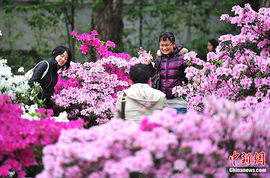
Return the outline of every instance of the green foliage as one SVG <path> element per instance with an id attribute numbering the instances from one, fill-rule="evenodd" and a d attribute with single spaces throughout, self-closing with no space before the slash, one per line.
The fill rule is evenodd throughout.
<path id="1" fill-rule="evenodd" d="M 90 6 L 92 8 L 90 9 L 97 10 L 105 8 L 106 5 L 104 0 L 94 0 L 94 2 L 92 2 Z"/>
<path id="2" fill-rule="evenodd" d="M 137 39 L 142 38 L 143 44 L 142 44 L 145 49 L 157 50 L 157 44 L 159 34 L 166 31 L 172 31 L 176 36 L 177 42 L 182 44 L 190 50 L 197 51 L 200 58 L 205 58 L 207 51 L 206 49 L 207 41 L 212 38 L 216 38 L 221 35 L 229 33 L 235 34 L 240 30 L 236 27 L 219 21 L 220 14 L 231 13 L 230 11 L 231 7 L 238 4 L 251 3 L 253 7 L 258 5 L 258 3 L 250 0 L 224 0 L 226 1 L 210 0 L 205 1 L 197 0 L 192 0 L 188 1 L 180 0 L 134 0 L 124 5 L 124 15 L 127 20 L 134 21 L 143 18 L 142 23 L 138 25 L 143 27 L 143 36 L 134 35 L 139 32 L 139 27 L 134 25 L 133 29 L 129 26 L 134 32 L 133 34 L 123 34 L 127 37 L 129 35 L 135 36 L 133 42 L 125 45 L 128 51 L 134 50 L 133 46 L 139 46 Z"/>
<path id="3" fill-rule="evenodd" d="M 34 86 L 30 88 L 23 92 L 19 92 L 15 93 L 17 98 L 16 101 L 16 103 L 24 103 L 25 105 L 29 105 L 36 104 L 40 107 L 45 107 L 44 103 L 45 101 L 45 99 L 39 99 L 38 96 L 39 93 L 42 93 L 42 89 L 40 85 L 38 83 L 34 83 Z"/>
<path id="4" fill-rule="evenodd" d="M 207 50 L 207 43 L 209 39 L 205 38 L 200 38 L 192 40 L 190 44 L 190 48 L 189 49 L 193 51 L 197 51 L 198 57 L 203 60 L 206 60 Z"/>
<path id="5" fill-rule="evenodd" d="M 151 50 L 154 55 L 158 47 L 157 45 L 158 37 L 163 31 L 172 31 L 176 36 L 176 42 L 182 44 L 190 50 L 198 51 L 199 57 L 203 58 L 206 54 L 206 48 L 207 40 L 229 33 L 235 34 L 240 30 L 236 27 L 224 22 L 219 22 L 219 16 L 224 13 L 230 13 L 231 7 L 237 4 L 242 5 L 245 3 L 251 3 L 252 7 L 257 11 L 259 2 L 250 0 L 227 0 L 223 1 L 213 0 L 208 0 L 204 1 L 198 0 L 192 0 L 188 1 L 182 0 L 133 0 L 131 1 L 123 1 L 123 16 L 129 25 L 125 25 L 123 36 L 124 36 L 125 52 L 135 55 L 138 48 L 141 46 L 145 49 Z M 69 44 L 69 46 L 75 53 L 75 45 L 70 36 L 70 33 L 76 25 L 74 18 L 75 13 L 74 9 L 78 9 L 85 6 L 86 1 L 89 5 L 89 9 L 96 10 L 104 8 L 106 1 L 102 0 L 94 0 L 90 1 L 78 0 L 61 0 L 57 1 L 37 0 L 30 5 L 14 5 L 12 1 L 2 0 L 0 2 L 1 6 L 4 10 L 3 20 L 6 27 L 10 30 L 5 30 L 9 38 L 5 38 L 4 43 L 9 44 L 9 49 L 13 50 L 14 43 L 23 36 L 23 32 L 19 30 L 11 34 L 11 30 L 18 19 L 15 14 L 23 14 L 25 17 L 25 23 L 28 24 L 32 32 L 35 43 L 29 45 L 40 54 L 44 51 L 49 51 L 54 47 L 49 45 L 49 41 L 55 40 L 44 34 L 52 33 L 65 40 L 55 42 L 58 44 Z M 90 24 L 85 24 L 83 28 L 84 32 L 90 30 Z M 74 59 L 83 59 L 79 51 Z M 66 33 L 60 33 L 65 29 Z"/>
<path id="6" fill-rule="evenodd" d="M 23 36 L 23 32 L 21 31 L 15 31 L 13 30 L 14 26 L 14 24 L 18 22 L 19 19 L 15 15 L 8 12 L 4 12 L 0 17 L 1 21 L 3 21 L 4 29 L 0 29 L 3 31 L 5 31 L 5 35 L 9 37 L 10 38 L 4 38 L 3 42 L 1 43 L 7 44 L 9 48 L 10 49 L 12 50 L 17 40 Z"/>
<path id="7" fill-rule="evenodd" d="M 42 161 L 43 153 L 42 154 L 43 146 L 32 146 L 32 148 L 34 152 L 35 158 L 37 162 L 37 166 L 30 166 L 26 168 L 25 169 L 25 170 L 27 177 L 35 177 L 37 174 L 41 173 L 44 168 Z"/>
<path id="8" fill-rule="evenodd" d="M 43 53 L 39 51 L 50 51 L 54 46 L 49 45 L 50 41 L 54 41 L 58 45 L 65 44 L 65 46 L 69 46 L 73 53 L 75 53 L 74 43 L 72 41 L 70 35 L 71 31 L 74 29 L 75 23 L 74 19 L 75 15 L 75 8 L 80 7 L 85 0 L 60 0 L 56 2 L 49 1 L 43 0 L 38 0 L 34 2 L 29 2 L 29 5 L 21 4 L 17 4 L 11 1 L 4 1 L 1 3 L 1 7 L 7 15 L 8 19 L 19 14 L 25 16 L 24 21 L 30 28 L 32 33 L 33 38 L 35 43 L 29 45 L 35 50 L 41 53 Z M 58 35 L 57 39 L 64 39 L 56 42 L 51 38 L 50 33 L 55 34 L 52 36 Z M 16 39 L 10 35 L 8 39 L 12 42 L 16 41 Z M 14 20 L 9 24 L 15 24 Z M 9 49 L 13 50 L 13 47 L 9 47 Z M 13 29 L 10 26 L 9 29 Z M 66 31 L 63 33 L 63 29 Z"/>
<path id="9" fill-rule="evenodd" d="M 49 58 L 50 56 L 50 51 L 43 51 L 45 50 L 38 51 L 34 50 L 34 49 L 29 51 L 19 50 L 1 50 L 0 48 L 0 53 L 2 58 L 4 58 L 8 60 L 8 64 L 11 68 L 13 73 L 17 75 L 18 74 L 18 68 L 20 67 L 24 67 L 25 71 L 27 71 L 35 66 L 35 64 L 44 59 L 45 60 Z"/>

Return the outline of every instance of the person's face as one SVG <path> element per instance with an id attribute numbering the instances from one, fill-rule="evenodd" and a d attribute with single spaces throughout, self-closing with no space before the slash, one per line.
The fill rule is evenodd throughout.
<path id="1" fill-rule="evenodd" d="M 68 55 L 66 51 L 60 55 L 58 55 L 55 59 L 57 62 L 59 66 L 64 66 L 66 64 L 68 57 Z"/>
<path id="2" fill-rule="evenodd" d="M 207 48 L 208 52 L 213 52 L 214 50 L 214 49 L 213 45 L 209 42 L 208 41 Z"/>
<path id="3" fill-rule="evenodd" d="M 167 55 L 171 53 L 172 51 L 173 53 L 174 47 L 175 44 L 169 40 L 167 39 L 168 40 L 164 40 L 160 41 L 159 46 L 160 46 L 160 50 L 163 54 Z"/>

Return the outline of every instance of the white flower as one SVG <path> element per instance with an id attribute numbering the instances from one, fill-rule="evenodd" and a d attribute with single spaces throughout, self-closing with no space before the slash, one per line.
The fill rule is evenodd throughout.
<path id="1" fill-rule="evenodd" d="M 61 122 L 69 122 L 67 115 L 68 117 L 68 115 L 66 111 L 62 112 L 61 112 L 58 117 L 51 117 L 56 120 L 54 121 Z"/>
<path id="2" fill-rule="evenodd" d="M 13 177 L 15 174 L 15 172 L 14 171 L 10 171 L 9 173 L 9 177 Z M 0 37 L 1 35 L 1 30 L 0 32 Z"/>
<path id="3" fill-rule="evenodd" d="M 6 89 L 7 90 L 11 89 L 12 87 L 12 82 L 8 80 L 6 80 L 4 79 L 3 81 L 1 77 L 1 82 L 0 82 L 2 87 Z"/>
<path id="4" fill-rule="evenodd" d="M 25 78 L 23 77 L 25 76 L 19 75 L 14 75 L 11 79 L 10 77 L 10 81 L 15 84 L 18 85 L 24 83 Z"/>
<path id="5" fill-rule="evenodd" d="M 38 110 L 38 106 L 37 104 L 29 105 L 31 106 L 27 105 L 21 104 L 21 107 L 23 111 L 23 114 L 21 116 L 22 118 L 30 120 L 39 120 L 41 119 L 37 116 L 33 116 L 30 114 L 36 113 L 37 108 Z"/>
<path id="6" fill-rule="evenodd" d="M 7 59 L 1 59 L 0 62 L 0 66 L 3 66 L 7 64 Z"/>
<path id="7" fill-rule="evenodd" d="M 3 88 L 4 90 L 4 84 L 6 80 L 4 80 L 6 79 L 0 76 L 0 92 Z"/>
<path id="8" fill-rule="evenodd" d="M 11 68 L 7 66 L 1 66 L 0 64 L 0 76 L 5 76 L 3 77 L 10 78 L 12 75 Z"/>
<path id="9" fill-rule="evenodd" d="M 18 70 L 18 72 L 24 72 L 24 67 L 20 67 Z"/>
<path id="10" fill-rule="evenodd" d="M 29 105 L 31 106 L 25 105 L 25 110 L 27 110 L 29 114 L 30 113 L 35 113 L 38 108 L 38 105 L 36 104 L 32 105 Z"/>
<path id="11" fill-rule="evenodd" d="M 23 119 L 34 120 L 32 116 L 28 113 L 25 113 L 22 115 L 21 116 Z"/>
<path id="12" fill-rule="evenodd" d="M 0 29 L 0 36 L 2 36 L 2 31 Z"/>

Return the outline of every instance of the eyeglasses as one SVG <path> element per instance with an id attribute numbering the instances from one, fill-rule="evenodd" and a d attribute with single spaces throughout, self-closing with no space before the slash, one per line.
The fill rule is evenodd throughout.
<path id="1" fill-rule="evenodd" d="M 160 45 L 160 48 L 167 48 L 173 45 L 173 43 L 169 44 L 171 45 L 165 44 L 167 45 Z"/>

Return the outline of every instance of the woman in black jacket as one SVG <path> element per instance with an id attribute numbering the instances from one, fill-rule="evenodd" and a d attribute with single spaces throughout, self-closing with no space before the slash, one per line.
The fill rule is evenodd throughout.
<path id="1" fill-rule="evenodd" d="M 68 69 L 72 60 L 72 55 L 69 49 L 63 46 L 59 46 L 52 50 L 50 61 L 46 62 L 42 62 L 37 66 L 35 68 L 32 76 L 28 84 L 32 87 L 34 84 L 34 82 L 38 82 L 41 86 L 43 90 L 41 94 L 40 92 L 38 96 L 41 99 L 45 99 L 45 104 L 47 109 L 53 109 L 53 103 L 51 99 L 51 95 L 52 96 L 54 92 L 54 88 L 57 82 L 58 78 L 58 70 L 62 68 L 64 70 Z M 47 68 L 49 63 L 49 69 L 45 76 L 42 79 L 42 76 Z"/>

